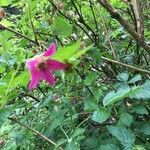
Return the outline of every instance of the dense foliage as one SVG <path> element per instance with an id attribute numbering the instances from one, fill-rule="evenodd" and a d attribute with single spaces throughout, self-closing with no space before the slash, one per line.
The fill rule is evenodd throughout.
<path id="1" fill-rule="evenodd" d="M 150 48 L 149 44 L 150 36 L 150 30 L 149 26 L 150 22 L 149 10 L 150 4 L 149 0 L 56 0 L 0 0 L 0 105 L 0 149 L 5 150 L 55 150 L 53 149 L 78 150 L 146 150 L 150 149 Z M 50 44 L 56 42 L 57 47 L 57 51 L 51 58 L 68 65 L 67 69 L 55 71 L 56 83 L 53 87 L 43 81 L 38 84 L 38 87 L 33 90 L 28 89 L 30 77 L 30 73 L 26 65 L 26 61 L 35 56 L 43 53 Z"/>

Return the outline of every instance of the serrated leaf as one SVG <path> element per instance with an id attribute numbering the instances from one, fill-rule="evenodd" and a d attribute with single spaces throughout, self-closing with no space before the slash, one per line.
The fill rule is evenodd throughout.
<path id="1" fill-rule="evenodd" d="M 150 80 L 147 80 L 139 89 L 135 91 L 130 94 L 130 98 L 142 99 L 146 100 L 150 100 Z"/>
<path id="2" fill-rule="evenodd" d="M 130 92 L 132 90 L 128 87 L 125 88 L 127 89 L 121 88 L 116 92 L 114 91 L 109 92 L 104 98 L 103 101 L 103 105 L 106 106 L 111 105 L 116 102 L 123 100 L 124 97 L 125 99 L 126 95 L 127 97 Z"/>
<path id="3" fill-rule="evenodd" d="M 92 120 L 99 123 L 102 123 L 108 119 L 110 115 L 110 112 L 104 108 L 100 108 L 99 110 L 94 112 L 92 116 Z"/>
<path id="4" fill-rule="evenodd" d="M 114 90 L 110 92 L 107 94 L 106 95 L 103 99 L 103 105 L 106 106 L 114 104 L 116 102 L 118 102 L 122 100 L 126 97 L 127 97 L 131 94 L 138 90 L 138 89 L 141 87 L 137 86 L 131 88 L 128 86 L 121 86 L 117 91 L 116 93 Z"/>
<path id="5" fill-rule="evenodd" d="M 123 127 L 111 126 L 107 126 L 108 131 L 121 142 L 121 143 L 125 148 L 126 149 L 130 150 L 131 149 L 133 148 L 133 145 L 135 141 L 135 136 L 133 132 Z"/>
<path id="6" fill-rule="evenodd" d="M 133 121 L 133 116 L 128 113 L 122 113 L 119 118 L 119 123 L 118 121 L 119 125 L 124 125 L 129 127 Z"/>

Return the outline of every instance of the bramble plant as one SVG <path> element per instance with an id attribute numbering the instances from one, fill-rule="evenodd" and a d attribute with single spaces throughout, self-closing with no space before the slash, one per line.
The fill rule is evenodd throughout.
<path id="1" fill-rule="evenodd" d="M 5 150 L 100 150 L 148 150 L 150 146 L 150 52 L 149 9 L 150 5 L 149 0 L 140 1 L 138 0 L 38 0 L 27 0 L 23 1 L 15 0 L 1 0 L 0 3 L 0 149 Z"/>

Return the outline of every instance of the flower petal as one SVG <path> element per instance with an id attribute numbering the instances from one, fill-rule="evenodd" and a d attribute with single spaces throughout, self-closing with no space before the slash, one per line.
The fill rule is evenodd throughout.
<path id="1" fill-rule="evenodd" d="M 29 90 L 32 90 L 36 88 L 42 77 L 42 73 L 34 68 L 34 70 L 33 68 L 30 72 L 31 76 L 30 81 L 28 85 Z"/>
<path id="2" fill-rule="evenodd" d="M 49 69 L 52 70 L 59 70 L 64 69 L 68 66 L 67 65 L 63 63 L 56 60 L 49 60 L 51 59 L 47 60 L 47 64 Z"/>
<path id="3" fill-rule="evenodd" d="M 31 59 L 29 60 L 28 60 L 26 64 L 30 71 L 30 77 L 31 75 L 30 80 L 30 81 L 28 85 L 29 90 L 32 90 L 36 88 L 40 80 L 41 80 L 41 76 L 42 76 L 41 72 L 36 69 L 36 65 L 37 61 L 36 59 Z"/>
<path id="4" fill-rule="evenodd" d="M 42 79 L 49 83 L 49 84 L 53 86 L 55 83 L 55 78 L 52 74 L 52 73 L 47 70 L 41 73 L 44 73 L 42 75 Z"/>
<path id="5" fill-rule="evenodd" d="M 46 52 L 45 51 L 43 55 L 46 56 L 51 56 L 55 53 L 56 47 L 55 43 L 52 43 L 49 48 L 48 48 Z"/>

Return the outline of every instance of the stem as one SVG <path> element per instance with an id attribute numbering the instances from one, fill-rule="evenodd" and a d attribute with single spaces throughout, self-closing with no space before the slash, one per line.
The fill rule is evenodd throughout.
<path id="1" fill-rule="evenodd" d="M 83 29 L 83 31 L 89 38 L 92 42 L 94 42 L 93 37 L 92 38 L 89 34 L 79 23 L 65 15 L 63 12 L 58 9 L 57 8 L 55 4 L 50 0 L 49 1 L 58 12 L 68 20 L 72 23 L 79 27 L 82 31 Z"/>
<path id="2" fill-rule="evenodd" d="M 30 4 L 28 2 L 28 12 L 31 25 L 31 27 L 33 31 L 36 43 L 37 42 L 38 43 L 37 37 L 33 23 L 32 19 L 31 14 Z"/>
<path id="3" fill-rule="evenodd" d="M 94 99 L 95 99 L 95 97 L 93 93 L 87 85 L 85 85 L 86 88 Z M 79 70 L 75 68 L 75 69 L 77 73 L 83 81 L 84 77 L 80 74 Z"/>
<path id="4" fill-rule="evenodd" d="M 33 132 L 37 135 L 41 137 L 46 141 L 51 144 L 55 146 L 58 145 L 56 143 L 48 138 L 40 132 L 28 126 L 23 124 L 16 119 L 14 118 L 7 118 L 10 120 L 20 125 L 21 126 L 22 126 L 28 129 Z M 65 150 L 64 149 L 60 147 L 59 149 L 61 150 Z"/>
<path id="5" fill-rule="evenodd" d="M 62 131 L 66 137 L 69 142 L 69 138 L 67 134 L 64 129 L 63 129 L 61 125 L 59 125 Z"/>
<path id="6" fill-rule="evenodd" d="M 22 37 L 26 39 L 34 44 L 39 46 L 39 43 L 36 41 L 35 41 L 24 35 L 19 32 L 13 30 L 13 29 L 6 27 L 1 24 L 0 23 L 0 27 L 5 29 L 17 35 L 18 36 Z"/>
<path id="7" fill-rule="evenodd" d="M 140 33 L 137 33 L 129 22 L 123 18 L 122 17 L 118 12 L 117 10 L 113 8 L 113 6 L 107 1 L 109 0 L 98 0 L 99 3 L 109 12 L 112 17 L 113 18 L 117 20 L 126 30 L 133 38 L 136 42 L 138 42 L 141 47 L 147 51 L 150 56 L 150 47 L 143 39 L 139 34 Z"/>
<path id="8" fill-rule="evenodd" d="M 77 127 L 78 128 L 84 123 L 88 120 L 89 120 L 91 116 L 88 117 L 81 122 Z"/>
<path id="9" fill-rule="evenodd" d="M 87 25 L 82 15 L 80 14 L 78 9 L 75 3 L 74 3 L 74 0 L 71 0 L 72 3 L 79 17 L 80 21 L 87 28 L 87 30 L 91 31 L 94 37 L 95 37 L 95 40 L 96 40 L 96 36 L 95 33 L 92 29 L 88 24 Z M 96 42 L 96 41 L 95 41 Z"/>
<path id="10" fill-rule="evenodd" d="M 99 33 L 98 24 L 94 11 L 93 6 L 93 2 L 90 0 L 89 0 L 92 13 L 94 20 L 96 28 L 96 32 L 95 36 L 97 37 L 95 37 L 97 41 L 98 46 L 99 44 Z"/>
<path id="11" fill-rule="evenodd" d="M 101 58 L 106 61 L 120 65 L 131 69 L 136 71 L 148 74 L 150 74 L 150 71 L 143 69 L 138 68 L 124 63 L 111 59 L 107 58 L 102 56 Z"/>

